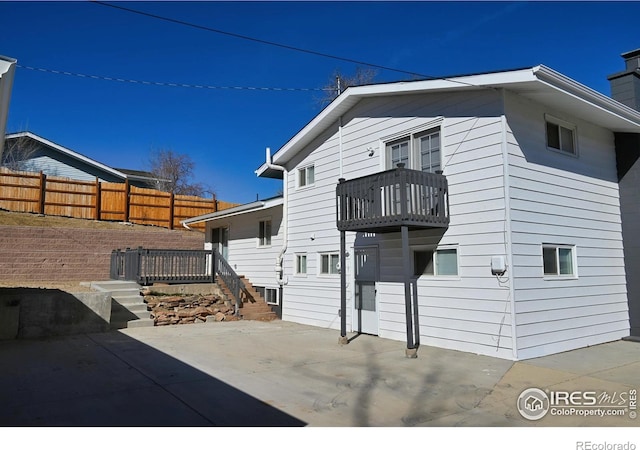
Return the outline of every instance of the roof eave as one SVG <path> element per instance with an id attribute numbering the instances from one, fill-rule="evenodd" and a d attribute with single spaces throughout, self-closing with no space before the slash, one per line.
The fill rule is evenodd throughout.
<path id="1" fill-rule="evenodd" d="M 617 101 L 612 98 L 594 90 L 546 66 L 541 65 L 534 68 L 533 72 L 539 81 L 575 99 L 582 101 L 591 108 L 607 115 L 614 121 L 619 123 L 619 127 L 635 129 L 635 132 L 640 132 L 640 112 Z"/>
<path id="2" fill-rule="evenodd" d="M 436 79 L 350 87 L 346 90 L 313 119 L 273 155 L 273 163 L 283 165 L 302 147 L 312 141 L 320 131 L 325 129 L 333 123 L 362 99 L 375 96 L 405 95 L 414 93 L 466 89 L 481 89 L 517 83 L 535 81 L 531 68 L 509 71 Z M 264 164 L 255 171 L 258 176 L 267 177 L 268 166 Z"/>
<path id="3" fill-rule="evenodd" d="M 241 205 L 231 208 L 206 214 L 183 220 L 180 223 L 186 226 L 197 223 L 206 222 L 239 215 L 280 206 L 283 204 L 283 198 L 281 197 L 269 200 L 261 200 Z"/>

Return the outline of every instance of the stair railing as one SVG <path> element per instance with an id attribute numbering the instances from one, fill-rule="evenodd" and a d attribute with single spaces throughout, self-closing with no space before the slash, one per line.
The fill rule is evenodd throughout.
<path id="1" fill-rule="evenodd" d="M 239 310 L 242 305 L 242 293 L 251 301 L 253 301 L 253 297 L 242 280 L 222 255 L 221 256 L 217 250 L 214 250 L 215 254 L 216 273 L 225 284 L 236 301 L 236 309 L 235 314 L 239 316 Z"/>

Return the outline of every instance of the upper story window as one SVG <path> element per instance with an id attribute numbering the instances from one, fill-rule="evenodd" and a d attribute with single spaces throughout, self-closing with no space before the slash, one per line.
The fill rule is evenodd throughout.
<path id="1" fill-rule="evenodd" d="M 315 181 L 315 169 L 314 165 L 310 165 L 305 167 L 298 169 L 298 182 L 297 187 L 303 187 L 313 185 Z"/>
<path id="2" fill-rule="evenodd" d="M 259 233 L 258 246 L 262 247 L 271 245 L 272 234 L 271 227 L 271 220 L 264 220 L 259 222 Z"/>
<path id="3" fill-rule="evenodd" d="M 576 129 L 575 125 L 569 123 L 545 114 L 546 128 L 546 139 L 547 147 L 551 149 L 556 150 L 573 155 L 577 155 L 576 134 Z"/>
<path id="4" fill-rule="evenodd" d="M 441 153 L 440 132 L 439 128 L 429 130 L 417 133 L 386 143 L 386 168 L 391 169 L 397 167 L 398 163 L 404 163 L 406 168 L 428 172 L 435 172 L 441 169 Z"/>

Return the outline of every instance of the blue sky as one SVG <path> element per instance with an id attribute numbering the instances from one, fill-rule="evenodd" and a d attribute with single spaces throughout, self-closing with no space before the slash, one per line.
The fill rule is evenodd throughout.
<path id="1" fill-rule="evenodd" d="M 279 181 L 257 178 L 253 172 L 264 160 L 265 146 L 274 152 L 321 111 L 319 90 L 208 89 L 149 85 L 70 76 L 32 70 L 28 67 L 134 80 L 220 87 L 319 89 L 326 85 L 335 69 L 352 74 L 357 64 L 278 47 L 144 16 L 89 2 L 0 2 L 0 54 L 18 59 L 6 132 L 27 130 L 113 167 L 147 169 L 150 150 L 162 148 L 188 154 L 196 165 L 195 180 L 211 186 L 221 200 L 243 203 L 273 195 L 280 189 Z M 621 53 L 640 48 L 637 22 L 640 15 L 640 2 L 475 2 L 112 2 L 117 5 L 205 27 L 303 49 L 430 76 L 442 76 L 519 68 L 544 64 L 608 96 L 610 92 L 606 76 L 624 69 Z M 378 69 L 376 82 L 410 79 L 406 73 Z"/>

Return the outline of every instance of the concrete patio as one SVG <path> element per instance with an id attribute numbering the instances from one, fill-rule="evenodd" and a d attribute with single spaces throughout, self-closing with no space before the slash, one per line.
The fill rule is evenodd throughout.
<path id="1" fill-rule="evenodd" d="M 627 415 L 613 417 L 547 416 L 537 421 L 525 420 L 515 406 L 521 391 L 533 387 L 545 390 L 627 392 L 640 386 L 640 343 L 621 341 L 517 363 L 496 358 L 421 346 L 416 360 L 404 357 L 404 343 L 365 335 L 353 337 L 349 345 L 338 345 L 338 331 L 282 322 L 241 321 L 237 322 L 125 329 L 119 331 L 35 340 L 0 341 L 0 426 L 199 426 L 428 427 L 461 426 L 488 427 L 556 426 L 637 427 L 640 421 Z"/>

